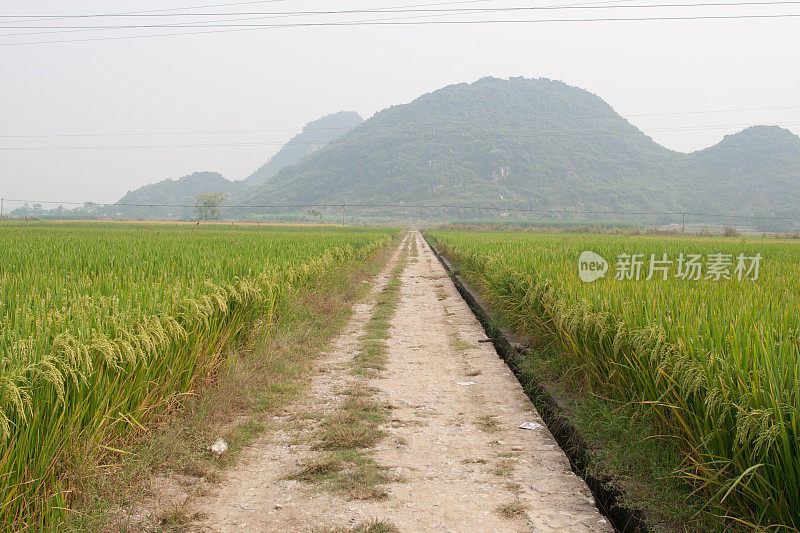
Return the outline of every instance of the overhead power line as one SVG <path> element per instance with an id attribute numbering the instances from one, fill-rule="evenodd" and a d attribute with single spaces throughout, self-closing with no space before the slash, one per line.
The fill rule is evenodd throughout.
<path id="1" fill-rule="evenodd" d="M 36 35 L 88 32 L 111 31 L 105 27 L 94 28 L 93 27 L 73 26 L 60 27 L 65 29 L 50 29 L 46 31 L 0 34 L 0 37 L 16 37 Z M 372 14 L 385 13 L 411 8 L 459 4 L 470 4 L 484 2 L 491 0 L 463 0 L 455 2 L 444 2 L 388 7 L 371 10 Z M 221 19 L 226 22 L 259 20 L 281 18 L 294 18 L 305 16 L 286 11 L 271 15 L 231 18 Z M 373 19 L 365 19 L 368 21 L 403 20 L 445 17 L 453 14 L 445 12 L 438 13 Z M 556 4 L 549 7 L 570 7 L 618 4 L 635 0 L 600 0 L 596 1 L 567 4 Z M 220 20 L 190 21 L 178 23 L 170 26 L 176 28 L 193 27 L 209 27 Z M 26 21 L 0 21 L 0 25 L 7 24 L 14 24 L 22 22 L 30 22 L 30 19 Z M 240 30 L 216 30 L 220 32 L 231 31 L 247 31 L 248 27 Z M 17 30 L 25 27 L 5 26 L 11 30 Z M 199 16 L 201 15 L 174 14 L 181 16 Z M 47 26 L 44 28 L 60 28 L 55 26 Z M 238 15 L 231 12 L 230 16 Z"/>
<path id="2" fill-rule="evenodd" d="M 132 16 L 163 12 L 170 12 L 183 11 L 195 9 L 203 9 L 221 7 L 232 7 L 234 6 L 286 2 L 286 0 L 254 0 L 254 1 L 214 4 L 199 5 L 171 8 L 115 13 L 95 14 L 88 14 L 88 16 L 106 16 L 110 15 L 117 16 Z M 50 19 L 67 19 L 87 16 L 87 14 L 81 15 L 68 15 L 64 14 L 56 15 L 36 15 L 25 14 L 21 15 L 2 15 L 0 18 L 25 18 L 35 20 L 39 20 L 41 16 Z"/>
<path id="3" fill-rule="evenodd" d="M 627 21 L 662 20 L 695 20 L 720 19 L 798 17 L 800 13 L 754 14 L 686 16 L 626 17 L 564 19 L 494 20 L 436 20 L 414 21 L 372 20 L 348 21 L 298 22 L 289 23 L 267 24 L 246 23 L 242 24 L 216 21 L 175 23 L 171 24 L 138 24 L 91 26 L 15 26 L 14 29 L 57 29 L 104 30 L 198 28 L 281 28 L 327 26 L 370 25 L 404 25 L 463 24 L 522 23 L 573 22 Z M 752 3 L 741 3 L 737 4 L 704 4 L 656 5 L 600 6 L 572 7 L 543 7 L 496 9 L 486 11 L 498 11 L 546 9 L 551 10 L 582 9 L 613 9 L 687 7 L 754 5 Z M 403 11 L 397 10 L 392 13 L 404 13 L 419 12 L 424 10 L 413 10 Z M 787 4 L 800 4 L 793 2 L 780 2 Z M 459 14 L 474 14 L 463 12 Z"/>
<path id="4" fill-rule="evenodd" d="M 49 44 L 147 38 L 232 32 L 277 29 L 322 27 L 413 26 L 448 25 L 527 24 L 574 23 L 672 21 L 745 20 L 763 20 L 793 18 L 800 18 L 800 13 L 785 13 L 783 14 L 759 14 L 676 16 L 628 17 L 568 18 L 536 19 L 457 20 L 395 21 L 388 20 L 380 21 L 371 20 L 353 21 L 305 22 L 278 24 L 226 25 L 204 25 L 203 28 L 227 28 L 203 31 L 127 36 L 101 37 L 77 39 L 0 43 L 0 46 L 19 46 L 41 44 Z"/>
<path id="5" fill-rule="evenodd" d="M 137 132 L 77 133 L 25 134 L 0 134 L 0 138 L 45 138 L 68 137 L 109 137 L 144 136 L 201 135 L 234 134 L 253 133 L 274 133 L 322 131 L 350 130 L 340 127 L 302 127 L 300 128 L 267 129 L 211 130 Z M 629 114 L 621 118 L 648 117 L 684 116 L 700 114 L 730 113 L 800 109 L 800 106 L 776 106 L 768 107 L 707 110 L 700 110 L 677 112 Z M 420 123 L 415 123 L 414 126 L 422 129 L 446 126 L 460 126 L 493 125 L 497 123 L 497 119 L 490 121 L 459 121 Z M 622 115 L 611 114 L 605 115 L 559 117 L 558 121 L 571 120 L 598 120 L 610 118 L 618 118 Z M 540 120 L 514 120 L 513 125 L 532 123 L 540 123 Z M 391 125 L 372 125 L 371 128 L 385 129 L 395 127 Z M 743 125 L 721 125 L 717 126 L 698 126 L 711 128 L 726 127 L 739 127 Z M 310 141 L 313 145 L 318 143 Z"/>
<path id="6" fill-rule="evenodd" d="M 522 135 L 438 135 L 434 134 L 423 137 L 405 137 L 401 136 L 382 138 L 350 139 L 335 139 L 329 142 L 309 141 L 294 141 L 294 144 L 309 145 L 353 145 L 379 143 L 419 142 L 454 142 L 484 140 L 522 140 L 552 137 L 596 135 L 607 135 L 631 132 L 632 125 L 629 129 L 609 130 L 587 130 L 581 131 L 533 133 Z M 163 148 L 167 149 L 188 148 L 256 147 L 273 145 L 282 146 L 286 142 L 266 142 L 219 143 L 127 145 L 57 146 L 0 147 L 0 151 L 29 151 L 72 150 L 133 149 L 146 149 Z M 748 127 L 752 124 L 724 125 L 688 127 L 662 128 L 649 129 L 650 132 L 693 131 L 716 129 Z M 800 122 L 783 122 L 784 125 L 796 125 Z"/>
<path id="7" fill-rule="evenodd" d="M 22 33 L 18 32 L 7 34 L 0 34 L 0 37 L 15 37 L 36 35 L 101 31 L 110 31 L 106 29 L 84 29 L 80 26 L 68 26 L 67 29 L 62 29 Z M 380 13 L 381 9 L 386 10 L 461 4 L 470 4 L 486 2 L 491 0 L 462 0 L 453 2 L 443 2 L 386 7 L 377 9 L 374 13 Z M 217 30 L 210 30 L 206 32 L 188 32 L 161 34 L 150 34 L 115 37 L 109 37 L 108 39 L 167 36 L 172 35 L 189 35 L 205 33 L 223 33 L 237 31 L 248 31 L 261 28 L 248 28 Z M 448 13 L 429 14 L 383 18 L 371 18 L 364 21 L 399 21 L 403 20 L 445 17 L 449 15 Z M 635 1 L 633 0 L 594 0 L 596 1 L 565 4 L 555 4 L 555 6 L 584 6 L 617 4 Z M 282 14 L 278 15 L 225 19 L 227 22 L 270 19 L 279 18 L 292 18 L 293 15 Z M 194 21 L 194 25 L 200 23 L 199 27 L 206 27 L 210 24 L 219 21 Z M 23 21 L 0 21 L 0 25 L 5 24 L 14 24 Z M 175 28 L 187 26 L 190 22 L 175 24 Z M 21 27 L 7 27 L 7 29 L 16 30 Z M 353 21 L 348 22 L 363 22 L 359 20 Z M 78 39 L 72 41 L 82 41 Z"/>
<path id="8" fill-rule="evenodd" d="M 182 11 L 220 7 L 284 2 L 287 0 L 260 0 L 254 1 L 207 5 L 140 11 L 109 13 L 65 14 L 33 15 L 0 15 L 0 19 L 17 18 L 25 18 L 21 22 L 49 19 L 74 19 L 108 17 L 166 16 L 187 16 L 216 15 L 212 13 L 205 12 L 195 13 L 182 13 Z M 493 0 L 461 0 L 459 1 L 440 2 L 402 6 L 396 6 L 396 8 L 406 8 L 483 3 Z M 393 9 L 393 7 L 375 8 L 376 12 L 382 9 Z M 633 1 L 631 0 L 616 0 L 620 1 Z"/>
<path id="9" fill-rule="evenodd" d="M 343 208 L 421 209 L 476 210 L 483 211 L 550 214 L 584 214 L 630 216 L 687 216 L 732 219 L 800 221 L 800 218 L 763 215 L 737 215 L 714 213 L 704 213 L 684 211 L 623 211 L 613 210 L 560 208 L 556 209 L 514 207 L 499 205 L 424 204 L 389 203 L 306 203 L 284 204 L 224 204 L 217 206 L 221 209 L 270 209 Z M 65 205 L 82 206 L 89 205 L 103 207 L 185 208 L 194 208 L 196 204 L 154 203 L 133 203 L 127 202 L 107 203 L 12 199 L 5 198 L 4 201 L 31 204 Z"/>
<path id="10" fill-rule="evenodd" d="M 395 14 L 418 13 L 473 14 L 542 11 L 575 10 L 643 9 L 756 6 L 797 5 L 800 1 L 794 0 L 770 0 L 761 1 L 677 3 L 608 5 L 571 5 L 525 6 L 488 8 L 405 8 L 407 7 L 338 10 L 294 11 L 256 11 L 209 13 L 155 13 L 134 15 L 128 14 L 103 14 L 64 16 L 58 18 L 136 17 L 153 18 L 200 16 L 211 16 L 220 17 L 265 15 L 276 16 L 306 16 L 368 14 L 379 14 L 388 13 Z M 117 29 L 167 27 L 175 27 L 171 24 L 159 25 L 149 25 L 81 26 L 81 28 L 98 29 Z M 75 28 L 77 26 L 20 26 L 21 29 Z M 29 20 L 35 20 L 40 17 L 32 16 Z M 191 27 L 182 23 L 181 27 Z M 53 18 L 46 15 L 40 18 Z"/>

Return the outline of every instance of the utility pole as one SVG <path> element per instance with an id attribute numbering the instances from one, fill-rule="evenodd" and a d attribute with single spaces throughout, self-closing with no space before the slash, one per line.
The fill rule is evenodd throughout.
<path id="1" fill-rule="evenodd" d="M 682 225 L 681 234 L 684 234 L 685 230 L 685 217 L 686 215 L 685 210 L 682 215 Z"/>
<path id="2" fill-rule="evenodd" d="M 343 204 L 341 205 L 342 211 L 342 226 L 345 226 L 345 204 Z"/>

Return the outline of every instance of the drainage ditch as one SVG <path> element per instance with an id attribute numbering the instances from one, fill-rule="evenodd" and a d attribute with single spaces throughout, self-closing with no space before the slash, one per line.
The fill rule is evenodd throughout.
<path id="1" fill-rule="evenodd" d="M 546 382 L 540 381 L 529 374 L 521 371 L 521 364 L 529 349 L 526 343 L 512 332 L 494 325 L 490 308 L 471 286 L 466 282 L 449 260 L 434 246 L 428 242 L 434 254 L 444 267 L 457 289 L 479 320 L 498 352 L 517 378 L 544 421 L 547 427 L 569 459 L 573 471 L 587 483 L 597 503 L 599 509 L 619 533 L 647 533 L 649 530 L 641 512 L 624 506 L 621 493 L 610 485 L 610 478 L 599 478 L 591 474 L 587 468 L 589 457 L 588 445 L 578 430 L 572 423 L 556 396 L 551 393 Z"/>

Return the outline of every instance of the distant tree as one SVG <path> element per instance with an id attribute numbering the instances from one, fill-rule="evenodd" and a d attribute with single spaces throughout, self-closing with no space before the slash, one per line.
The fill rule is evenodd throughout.
<path id="1" fill-rule="evenodd" d="M 321 220 L 322 214 L 322 213 L 314 209 L 308 209 L 308 214 L 319 221 Z"/>
<path id="2" fill-rule="evenodd" d="M 198 220 L 201 221 L 218 220 L 221 218 L 220 207 L 225 199 L 225 193 L 205 193 L 198 196 L 196 202 L 194 209 Z"/>
<path id="3" fill-rule="evenodd" d="M 726 237 L 740 237 L 741 233 L 733 226 L 729 225 L 725 225 L 724 227 L 723 225 L 723 236 Z"/>

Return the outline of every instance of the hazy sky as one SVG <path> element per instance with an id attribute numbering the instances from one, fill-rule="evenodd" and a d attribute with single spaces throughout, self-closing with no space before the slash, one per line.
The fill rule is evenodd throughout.
<path id="1" fill-rule="evenodd" d="M 77 31 L 66 27 L 219 22 L 224 18 L 211 13 L 260 13 L 227 17 L 227 24 L 265 24 L 423 17 L 403 21 L 638 17 L 800 13 L 798 5 L 543 10 L 455 15 L 428 12 L 276 17 L 265 12 L 369 9 L 426 5 L 417 9 L 487 8 L 574 5 L 582 0 L 449 2 L 430 0 L 375 0 L 361 2 L 340 0 L 286 0 L 234 3 L 223 0 L 85 0 L 70 5 L 56 0 L 4 0 L 0 9 L 0 190 L 0 197 L 41 200 L 116 202 L 128 189 L 201 170 L 215 170 L 232 179 L 242 179 L 259 166 L 308 121 L 339 110 L 355 110 L 366 118 L 382 108 L 402 103 L 446 85 L 491 76 L 547 77 L 581 87 L 600 95 L 627 119 L 664 146 L 685 152 L 704 148 L 751 124 L 778 124 L 800 134 L 800 18 L 491 24 L 294 27 L 238 31 L 241 27 L 212 28 L 219 33 L 124 39 L 116 37 L 206 31 L 198 28 L 147 28 Z M 7 15 L 67 15 L 189 8 L 196 17 L 117 17 L 54 19 L 13 19 Z M 686 3 L 690 0 L 594 2 L 592 6 Z M 23 45 L 14 43 L 99 38 L 104 40 Z"/>

